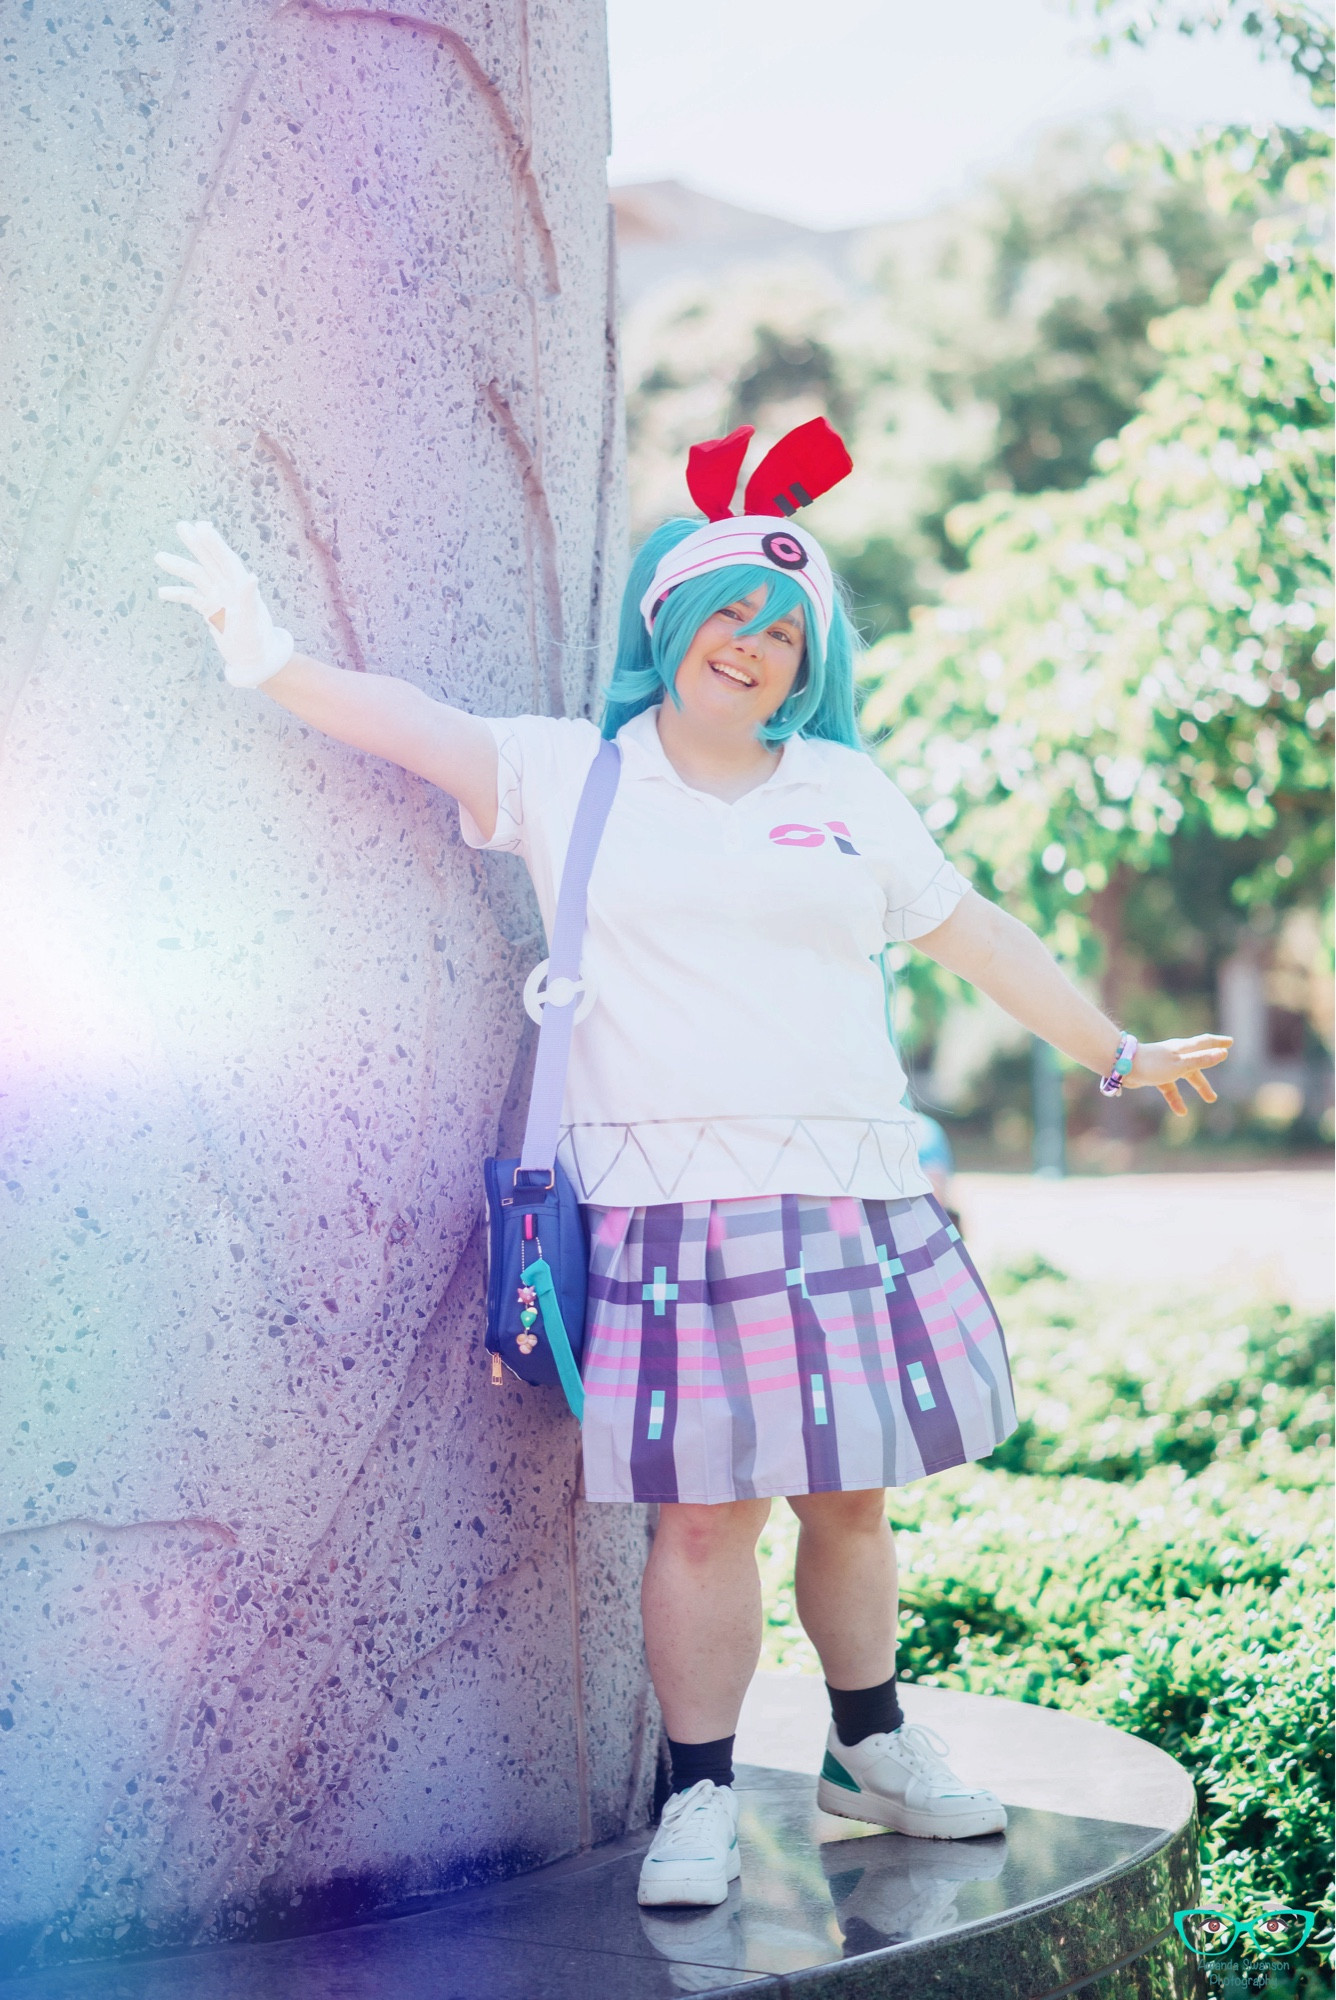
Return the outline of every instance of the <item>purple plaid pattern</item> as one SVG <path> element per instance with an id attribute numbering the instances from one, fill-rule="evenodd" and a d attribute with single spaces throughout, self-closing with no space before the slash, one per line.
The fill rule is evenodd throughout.
<path id="1" fill-rule="evenodd" d="M 714 1503 L 736 1499 L 897 1485 L 989 1454 L 1017 1425 L 1002 1328 L 957 1232 L 933 1197 L 886 1202 L 787 1195 L 623 1209 L 590 1207 L 591 1267 L 584 1366 L 586 1491 L 589 1499 Z"/>

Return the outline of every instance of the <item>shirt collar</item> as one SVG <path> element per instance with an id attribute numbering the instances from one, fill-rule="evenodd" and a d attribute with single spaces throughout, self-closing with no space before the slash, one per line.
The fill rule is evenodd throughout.
<path id="1" fill-rule="evenodd" d="M 701 792 L 684 781 L 668 759 L 658 735 L 656 703 L 635 716 L 620 729 L 616 739 L 623 755 L 623 780 L 661 779 L 694 796 L 710 799 L 715 795 Z M 769 794 L 809 782 L 812 776 L 812 750 L 806 740 L 795 734 L 786 740 L 779 765 L 769 778 L 734 803 L 741 804 L 763 793 Z"/>

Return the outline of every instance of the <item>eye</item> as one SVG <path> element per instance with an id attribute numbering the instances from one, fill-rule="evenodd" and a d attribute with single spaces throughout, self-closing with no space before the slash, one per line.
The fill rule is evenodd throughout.
<path id="1" fill-rule="evenodd" d="M 781 626 L 771 627 L 769 636 L 791 646 L 795 643 L 793 634 L 788 628 Z"/>

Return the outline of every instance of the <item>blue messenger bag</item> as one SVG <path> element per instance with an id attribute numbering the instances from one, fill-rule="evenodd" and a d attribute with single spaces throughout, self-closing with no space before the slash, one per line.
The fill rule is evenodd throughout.
<path id="1" fill-rule="evenodd" d="M 500 1382 L 502 1364 L 531 1385 L 560 1383 L 574 1416 L 583 1419 L 582 1357 L 589 1249 L 587 1227 L 573 1186 L 555 1159 L 573 1025 L 591 1003 L 580 975 L 589 878 L 620 777 L 621 759 L 617 744 L 604 740 L 594 757 L 577 807 L 561 879 L 546 974 L 536 1061 L 520 1158 L 487 1158 L 484 1169 L 488 1222 L 487 1350 L 492 1356 L 492 1381 Z M 537 992 L 545 968 L 539 966 L 526 987 L 526 1000 Z"/>

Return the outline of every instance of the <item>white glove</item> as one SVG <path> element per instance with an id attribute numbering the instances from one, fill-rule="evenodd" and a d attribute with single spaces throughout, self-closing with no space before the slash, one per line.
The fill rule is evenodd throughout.
<path id="1" fill-rule="evenodd" d="M 159 551 L 154 560 L 161 568 L 183 579 L 184 587 L 159 587 L 160 599 L 187 604 L 202 614 L 223 657 L 226 679 L 234 686 L 257 687 L 286 666 L 295 649 L 291 633 L 275 626 L 260 596 L 257 581 L 209 522 L 178 522 L 177 533 L 194 559 L 189 561 Z"/>

